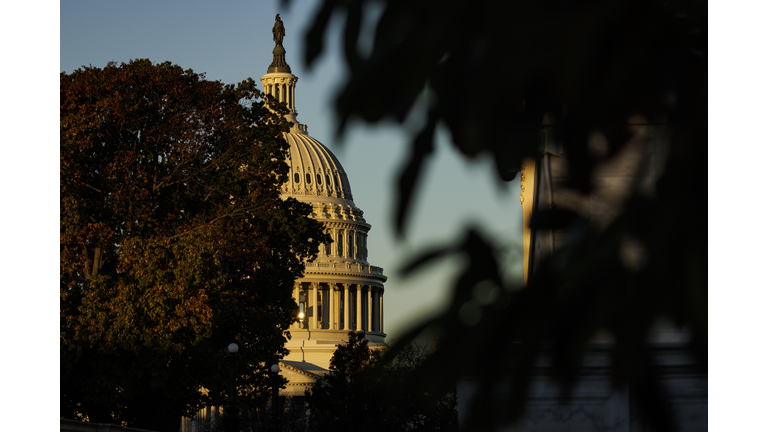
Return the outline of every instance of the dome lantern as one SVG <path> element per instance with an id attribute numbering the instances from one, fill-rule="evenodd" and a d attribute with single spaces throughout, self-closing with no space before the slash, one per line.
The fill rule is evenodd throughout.
<path id="1" fill-rule="evenodd" d="M 291 69 L 285 58 L 286 51 L 282 44 L 285 33 L 285 29 L 278 13 L 272 31 L 274 40 L 276 44 L 273 50 L 273 58 L 272 62 L 268 68 L 267 74 L 261 77 L 264 93 L 273 96 L 277 102 L 285 104 L 289 110 L 286 119 L 294 123 L 291 129 L 291 133 L 306 134 L 306 126 L 299 123 L 296 117 L 298 113 L 295 108 L 295 88 L 298 78 L 291 73 Z"/>

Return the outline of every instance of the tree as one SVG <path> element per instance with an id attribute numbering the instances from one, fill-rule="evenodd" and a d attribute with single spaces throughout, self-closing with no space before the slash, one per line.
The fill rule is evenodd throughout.
<path id="1" fill-rule="evenodd" d="M 566 397 L 577 379 L 581 357 L 593 336 L 603 330 L 617 340 L 611 355 L 615 386 L 634 385 L 640 412 L 654 429 L 670 430 L 673 424 L 665 395 L 660 389 L 647 336 L 656 321 L 663 318 L 691 331 L 690 349 L 705 371 L 707 355 L 707 84 L 707 3 L 699 1 L 484 1 L 382 1 L 371 52 L 360 53 L 361 28 L 368 0 L 324 0 L 306 36 L 305 61 L 311 66 L 321 55 L 331 16 L 339 17 L 344 26 L 341 43 L 350 76 L 335 100 L 342 133 L 351 118 L 374 123 L 390 118 L 402 123 L 412 110 L 425 113 L 426 123 L 410 144 L 411 155 L 400 171 L 394 222 L 401 236 L 406 232 L 409 209 L 424 166 L 432 153 L 434 132 L 439 125 L 447 126 L 456 150 L 469 159 L 488 153 L 494 160 L 500 182 L 513 180 L 526 158 L 536 158 L 544 120 L 551 124 L 567 160 L 568 186 L 576 194 L 586 195 L 595 187 L 593 174 L 627 146 L 633 135 L 626 123 L 634 115 L 668 131 L 670 149 L 653 197 L 636 188 L 607 229 L 597 229 L 583 216 L 555 208 L 532 215 L 535 228 L 566 230 L 573 234 L 571 246 L 559 250 L 523 288 L 502 279 L 497 243 L 468 228 L 464 241 L 418 255 L 405 270 L 406 275 L 447 254 L 464 254 L 469 264 L 456 282 L 447 313 L 424 322 L 401 340 L 404 345 L 429 328 L 446 336 L 445 347 L 425 372 L 456 378 L 464 365 L 478 362 L 488 346 L 502 346 L 498 358 L 516 366 L 507 406 L 514 420 L 522 414 L 535 359 L 546 353 L 553 355 L 556 379 Z M 482 319 L 472 326 L 464 325 L 459 312 L 473 301 L 473 289 L 483 283 L 500 287 L 498 301 L 482 307 Z M 619 258 L 626 238 L 638 239 L 649 259 L 639 271 L 626 268 Z M 589 151 L 589 136 L 602 133 L 608 143 L 604 155 Z M 484 429 L 499 416 L 478 411 L 475 417 Z M 482 378 L 490 385 L 494 377 L 490 370 Z M 480 76 L 486 87 L 467 79 Z M 474 87 L 457 89 L 469 81 Z"/>
<path id="2" fill-rule="evenodd" d="M 308 425 L 311 432 L 368 430 L 377 431 L 438 431 L 455 430 L 457 426 L 456 395 L 451 386 L 438 390 L 424 391 L 421 387 L 414 385 L 417 369 L 426 358 L 423 348 L 413 344 L 406 346 L 392 363 L 382 362 L 382 352 L 370 350 L 364 332 L 350 331 L 348 341 L 338 346 L 331 360 L 329 374 L 320 378 L 307 393 L 307 404 L 310 411 Z"/>
<path id="3" fill-rule="evenodd" d="M 278 187 L 287 180 L 286 143 L 281 135 L 289 128 L 279 109 L 274 113 L 265 108 L 252 78 L 235 86 L 204 80 L 204 76 L 168 63 L 155 64 L 143 59 L 101 68 L 85 67 L 60 76 L 60 175 L 61 416 L 124 424 L 148 429 L 178 431 L 180 418 L 223 394 L 225 375 L 223 356 L 230 341 L 240 344 L 239 380 L 241 396 L 248 397 L 269 385 L 266 370 L 259 365 L 272 362 L 286 353 L 283 346 L 297 310 L 291 296 L 293 281 L 304 273 L 302 260 L 316 257 L 318 245 L 327 241 L 320 224 L 308 217 L 311 208 L 292 199 L 280 200 Z"/>
<path id="4" fill-rule="evenodd" d="M 366 387 L 366 379 L 375 364 L 376 356 L 369 347 L 364 332 L 349 331 L 348 340 L 337 347 L 330 361 L 329 374 L 320 378 L 307 393 L 307 405 L 310 412 L 308 424 L 311 431 L 352 431 L 372 426 L 371 412 L 381 394 Z"/>

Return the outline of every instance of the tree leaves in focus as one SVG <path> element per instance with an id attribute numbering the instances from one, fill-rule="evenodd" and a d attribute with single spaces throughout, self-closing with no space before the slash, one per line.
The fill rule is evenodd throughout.
<path id="1" fill-rule="evenodd" d="M 286 181 L 288 168 L 284 162 L 287 145 L 281 135 L 289 127 L 279 114 L 266 110 L 252 78 L 237 85 L 224 85 L 169 63 L 154 64 L 147 60 L 135 60 L 125 64 L 110 63 L 104 68 L 85 67 L 60 77 L 60 172 L 61 416 L 176 432 L 182 415 L 189 415 L 222 395 L 225 380 L 223 358 L 227 344 L 237 342 L 241 348 L 240 381 L 244 398 L 268 386 L 267 373 L 259 368 L 260 362 L 273 361 L 285 354 L 284 344 L 297 307 L 291 297 L 293 281 L 303 273 L 302 259 L 316 257 L 318 245 L 326 240 L 319 224 L 308 218 L 309 207 L 292 199 L 279 199 L 279 186 Z"/>
<path id="2" fill-rule="evenodd" d="M 695 1 L 486 1 L 323 0 L 307 33 L 305 60 L 310 66 L 321 56 L 330 16 L 340 16 L 344 31 L 340 42 L 350 74 L 335 102 L 342 132 L 353 118 L 372 123 L 387 120 L 402 122 L 415 110 L 426 112 L 425 128 L 414 135 L 409 159 L 403 165 L 396 191 L 395 225 L 399 235 L 405 235 L 414 192 L 432 150 L 435 127 L 446 126 L 456 150 L 469 159 L 485 154 L 491 155 L 500 181 L 512 181 L 526 158 L 539 158 L 544 128 L 564 150 L 566 178 L 562 188 L 584 198 L 595 190 L 596 174 L 625 150 L 635 135 L 628 123 L 639 122 L 664 134 L 667 145 L 663 170 L 648 192 L 637 186 L 627 194 L 610 223 L 601 227 L 585 216 L 548 208 L 533 216 L 532 225 L 538 230 L 557 229 L 570 234 L 571 242 L 541 264 L 524 289 L 503 280 L 497 243 L 468 228 L 464 242 L 427 252 L 408 267 L 406 274 L 450 253 L 467 257 L 465 271 L 455 282 L 451 306 L 446 313 L 414 329 L 402 344 L 429 329 L 445 336 L 444 347 L 427 361 L 425 383 L 458 377 L 464 365 L 479 362 L 489 346 L 499 347 L 495 363 L 514 365 L 505 411 L 513 419 L 521 417 L 535 360 L 549 355 L 565 399 L 578 378 L 582 357 L 599 331 L 611 336 L 612 377 L 616 387 L 632 386 L 642 416 L 654 430 L 672 430 L 674 421 L 653 362 L 653 348 L 647 341 L 657 323 L 666 321 L 690 332 L 689 349 L 706 372 L 707 311 L 707 2 Z M 374 3 L 383 6 L 370 53 L 359 52 L 362 18 Z M 473 412 L 477 427 L 491 427 L 498 416 L 479 400 Z M 629 241 L 646 257 L 640 266 L 632 266 L 623 258 Z M 589 143 L 595 133 L 606 138 L 604 152 L 594 152 Z M 495 292 L 495 302 L 483 303 L 474 292 Z M 491 389 L 492 369 L 487 368 L 483 390 Z M 428 104 L 418 102 L 426 91 Z"/>

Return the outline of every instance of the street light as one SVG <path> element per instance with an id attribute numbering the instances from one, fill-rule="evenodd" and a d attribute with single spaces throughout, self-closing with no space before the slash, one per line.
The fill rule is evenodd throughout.
<path id="1" fill-rule="evenodd" d="M 238 345 L 232 342 L 228 347 L 229 354 L 225 358 L 230 365 L 230 379 L 228 403 L 224 410 L 223 420 L 225 432 L 239 432 L 240 428 L 239 413 L 239 409 L 237 405 L 236 372 L 238 358 L 237 353 L 239 349 Z"/>
<path id="2" fill-rule="evenodd" d="M 271 431 L 276 432 L 280 431 L 279 404 L 278 388 L 279 384 L 279 374 L 280 368 L 278 364 L 273 364 L 270 369 L 271 373 L 272 383 L 272 406 Z"/>
<path id="3" fill-rule="evenodd" d="M 300 328 L 304 328 L 304 320 L 306 316 L 307 302 L 307 293 L 304 291 L 300 291 L 299 296 L 299 314 L 298 316 L 300 324 Z"/>

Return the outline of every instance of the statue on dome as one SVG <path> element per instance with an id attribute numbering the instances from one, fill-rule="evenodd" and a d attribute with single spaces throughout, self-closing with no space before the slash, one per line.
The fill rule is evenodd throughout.
<path id="1" fill-rule="evenodd" d="M 283 39 L 285 35 L 285 29 L 282 21 L 279 14 L 277 14 L 275 23 L 272 30 L 273 35 L 273 39 L 277 44 L 282 46 Z"/>

